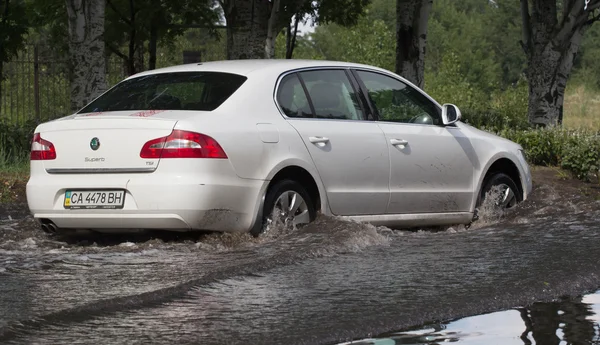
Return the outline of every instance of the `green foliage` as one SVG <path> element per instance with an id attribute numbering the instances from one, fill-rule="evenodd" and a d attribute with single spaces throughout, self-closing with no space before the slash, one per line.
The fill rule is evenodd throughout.
<path id="1" fill-rule="evenodd" d="M 600 62 L 600 24 L 595 24 L 585 33 L 580 51 L 575 61 L 572 83 L 577 84 L 583 84 L 589 87 L 597 90 L 600 89 L 600 70 L 599 66 Z"/>
<path id="2" fill-rule="evenodd" d="M 425 77 L 426 81 L 425 86 L 425 91 L 435 99 L 442 103 L 451 103 L 456 104 L 459 108 L 473 112 L 482 112 L 486 110 L 486 105 L 488 101 L 488 96 L 478 88 L 472 84 L 465 75 L 461 72 L 463 65 L 456 53 L 452 52 L 445 55 L 436 73 L 428 69 Z"/>
<path id="3" fill-rule="evenodd" d="M 494 92 L 491 96 L 491 100 L 478 107 L 470 108 L 466 108 L 463 112 L 464 121 L 474 126 L 488 130 L 494 131 L 508 128 L 519 130 L 525 130 L 529 128 L 527 116 L 528 98 L 528 86 L 526 81 L 522 80 L 515 85 L 507 88 L 506 90 Z"/>
<path id="4" fill-rule="evenodd" d="M 12 156 L 6 155 L 2 149 L 0 149 L 0 190 L 0 194 L 3 194 L 3 188 L 7 188 L 1 184 L 4 181 L 1 181 L 5 174 L 15 174 L 22 177 L 27 176 L 29 168 L 29 152 L 25 152 L 25 153 L 19 156 Z M 2 201 L 2 197 L 0 195 L 0 202 Z"/>
<path id="5" fill-rule="evenodd" d="M 445 56 L 436 73 L 429 70 L 426 74 L 425 90 L 435 99 L 442 103 L 452 103 L 457 105 L 461 110 L 465 122 L 477 127 L 492 130 L 500 130 L 505 128 L 522 129 L 528 128 L 527 117 L 528 91 L 526 82 L 522 80 L 504 90 L 488 93 L 471 83 L 468 77 L 461 72 L 463 64 L 456 53 L 451 52 Z"/>
<path id="6" fill-rule="evenodd" d="M 530 164 L 550 166 L 559 166 L 573 174 L 576 178 L 589 181 L 593 175 L 599 174 L 600 164 L 600 133 L 587 130 L 579 130 L 575 131 L 558 128 L 548 128 L 546 129 L 539 129 L 521 130 L 507 129 L 499 131 L 498 134 L 523 146 Z"/>
<path id="7" fill-rule="evenodd" d="M 394 34 L 382 20 L 370 20 L 368 15 L 359 19 L 357 25 L 347 28 L 334 24 L 318 26 L 308 39 L 299 40 L 299 44 L 294 53 L 295 58 L 305 57 L 310 58 L 355 62 L 373 65 L 393 70 L 395 50 L 388 47 L 395 47 Z"/>
<path id="8" fill-rule="evenodd" d="M 561 167 L 572 172 L 576 178 L 584 180 L 589 180 L 591 174 L 600 173 L 600 138 L 597 133 L 594 137 L 588 133 L 577 132 L 568 134 L 565 147 L 563 149 L 563 158 L 561 162 Z"/>
<path id="9" fill-rule="evenodd" d="M 366 12 L 368 18 L 372 20 L 382 20 L 386 25 L 390 31 L 394 33 L 396 29 L 396 0 L 373 0 Z"/>
<path id="10" fill-rule="evenodd" d="M 226 43 L 224 38 L 225 34 L 224 30 L 219 31 L 219 35 L 213 35 L 210 30 L 194 28 L 186 31 L 183 35 L 179 36 L 168 42 L 163 42 L 157 56 L 157 68 L 166 67 L 182 63 L 182 55 L 183 51 L 199 51 L 203 54 L 201 57 L 202 61 L 213 61 L 226 59 Z"/>
<path id="11" fill-rule="evenodd" d="M 22 124 L 9 123 L 0 119 L 0 162 L 4 165 L 14 164 L 16 162 L 21 162 L 26 157 L 29 152 L 34 131 L 38 123 L 34 121 L 27 121 L 26 123 Z"/>
<path id="12" fill-rule="evenodd" d="M 28 43 L 37 45 L 50 51 L 40 53 L 47 55 L 51 55 L 67 57 L 68 51 L 68 28 L 66 2 L 65 0 L 26 0 L 27 15 L 31 28 L 27 37 Z"/>
<path id="13" fill-rule="evenodd" d="M 0 0 L 0 65 L 9 61 L 23 46 L 24 40 L 24 36 L 27 32 L 28 28 L 28 23 L 25 14 L 25 7 L 23 1 L 16 1 Z M 2 77 L 0 74 L 0 80 Z"/>
<path id="14" fill-rule="evenodd" d="M 500 82 L 500 64 L 494 50 L 493 40 L 497 33 L 491 33 L 489 29 L 490 21 L 494 19 L 487 13 L 495 11 L 493 7 L 487 3 L 482 6 L 468 6 L 463 1 L 445 0 L 436 0 L 434 4 L 429 26 L 426 66 L 430 72 L 436 73 L 445 56 L 453 53 L 461 63 L 460 72 L 468 82 L 488 92 L 494 89 Z"/>
<path id="15" fill-rule="evenodd" d="M 426 60 L 425 64 L 427 75 L 438 75 L 446 59 L 450 56 L 461 62 L 456 72 L 461 76 L 460 83 L 468 83 L 472 89 L 479 90 L 488 97 L 496 90 L 510 87 L 522 79 L 526 61 L 519 43 L 521 36 L 521 26 L 518 2 L 511 0 L 486 1 L 482 0 L 436 0 L 433 4 L 433 8 L 428 27 Z M 395 20 L 396 0 L 374 0 L 365 12 L 364 19 L 359 20 L 356 28 L 345 29 L 334 25 L 320 25 L 308 39 L 310 43 L 301 54 L 305 56 L 321 56 L 325 59 L 351 61 L 375 61 L 378 66 L 394 71 L 396 21 Z M 368 57 L 374 53 L 360 48 L 374 46 L 373 40 L 378 40 L 381 35 L 389 35 L 382 39 L 385 44 L 377 46 L 377 54 L 386 57 L 384 61 Z M 373 24 L 373 31 L 360 29 L 361 24 L 367 29 L 370 23 L 379 23 L 383 21 L 387 30 L 382 30 L 377 24 Z M 358 31 L 362 34 L 362 39 L 355 36 Z M 426 84 L 432 81 L 426 76 Z M 359 48 L 348 50 L 349 46 Z M 464 108 L 464 104 L 456 104 Z"/>
<path id="16" fill-rule="evenodd" d="M 343 26 L 348 26 L 355 25 L 364 12 L 366 7 L 371 3 L 371 0 L 346 0 L 326 1 L 322 0 L 316 1 L 309 0 L 305 3 L 312 5 L 310 6 L 314 9 L 313 13 L 317 23 L 327 24 L 328 23 L 336 23 Z"/>
<path id="17" fill-rule="evenodd" d="M 137 72 L 147 68 L 147 63 L 143 61 L 144 54 L 149 49 L 150 41 L 154 36 L 157 44 L 168 46 L 178 37 L 184 34 L 188 26 L 205 26 L 211 34 L 216 35 L 215 26 L 218 20 L 220 12 L 213 8 L 211 0 L 107 0 L 105 39 L 108 50 L 120 57 L 133 68 L 130 72 Z"/>
<path id="18" fill-rule="evenodd" d="M 545 129 L 536 129 L 522 130 L 508 129 L 500 130 L 497 134 L 522 145 L 526 152 L 529 163 L 534 165 L 555 166 L 559 165 L 562 159 L 562 153 L 563 145 L 566 139 L 566 132 L 556 129 L 549 128 Z"/>

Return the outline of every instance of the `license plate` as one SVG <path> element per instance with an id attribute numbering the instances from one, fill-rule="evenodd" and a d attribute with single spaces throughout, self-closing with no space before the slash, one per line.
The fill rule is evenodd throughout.
<path id="1" fill-rule="evenodd" d="M 123 208 L 125 195 L 125 191 L 121 190 L 67 190 L 65 193 L 64 204 L 64 208 L 69 209 L 119 209 Z"/>

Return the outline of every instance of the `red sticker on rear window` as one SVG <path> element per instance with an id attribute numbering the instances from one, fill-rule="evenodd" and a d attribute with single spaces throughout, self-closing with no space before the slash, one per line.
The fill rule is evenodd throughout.
<path id="1" fill-rule="evenodd" d="M 145 110 L 147 111 L 143 111 L 135 113 L 129 116 L 145 117 L 149 117 L 155 115 L 159 113 L 164 112 L 164 110 Z"/>

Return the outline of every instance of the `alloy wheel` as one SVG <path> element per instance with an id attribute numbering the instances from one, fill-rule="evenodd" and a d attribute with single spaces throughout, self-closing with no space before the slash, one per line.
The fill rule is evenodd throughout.
<path id="1" fill-rule="evenodd" d="M 310 223 L 310 215 L 307 203 L 300 194 L 291 190 L 289 190 L 282 193 L 276 201 L 269 220 L 271 224 L 274 221 L 279 221 L 286 226 L 291 225 L 296 226 Z"/>
<path id="2" fill-rule="evenodd" d="M 504 184 L 500 184 L 496 186 L 500 192 L 499 198 L 495 204 L 499 206 L 503 209 L 513 208 L 518 202 L 517 196 L 510 186 Z"/>

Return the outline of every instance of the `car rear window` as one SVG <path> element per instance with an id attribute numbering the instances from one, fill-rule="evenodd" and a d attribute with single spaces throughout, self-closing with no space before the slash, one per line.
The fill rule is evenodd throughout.
<path id="1" fill-rule="evenodd" d="M 215 72 L 179 72 L 175 73 L 164 73 L 144 76 L 123 81 L 82 109 L 79 113 L 136 110 L 189 110 L 212 111 L 223 103 L 246 81 L 246 77 L 234 74 Z"/>

